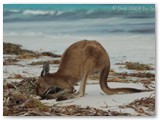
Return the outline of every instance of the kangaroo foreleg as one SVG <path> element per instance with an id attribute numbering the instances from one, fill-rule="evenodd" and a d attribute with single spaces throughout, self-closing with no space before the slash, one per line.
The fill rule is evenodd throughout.
<path id="1" fill-rule="evenodd" d="M 88 75 L 89 74 L 84 74 L 84 75 L 81 81 L 80 86 L 78 93 L 75 94 L 75 97 L 80 97 L 84 96 L 85 93 L 86 83 Z"/>
<path id="2" fill-rule="evenodd" d="M 73 93 L 73 89 L 72 88 L 68 88 L 66 89 L 65 89 L 57 93 L 51 94 L 50 93 L 45 96 L 46 99 L 54 99 L 62 96 L 66 94 Z"/>

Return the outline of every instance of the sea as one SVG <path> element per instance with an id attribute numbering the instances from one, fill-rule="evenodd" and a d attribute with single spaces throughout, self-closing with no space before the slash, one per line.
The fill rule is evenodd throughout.
<path id="1" fill-rule="evenodd" d="M 155 4 L 3 4 L 3 41 L 12 43 L 21 44 L 24 48 L 31 49 L 38 51 L 52 51 L 57 53 L 62 54 L 67 47 L 71 44 L 77 41 L 86 39 L 89 40 L 96 40 L 100 42 L 105 48 L 108 52 L 113 62 L 114 61 L 121 61 L 126 60 L 133 61 L 137 61 L 155 64 L 156 54 L 156 26 Z"/>

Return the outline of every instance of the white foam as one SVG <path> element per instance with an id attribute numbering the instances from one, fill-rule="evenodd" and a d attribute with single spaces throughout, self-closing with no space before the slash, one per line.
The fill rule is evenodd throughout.
<path id="1" fill-rule="evenodd" d="M 20 10 L 12 9 L 8 10 L 11 12 L 16 12 L 14 13 L 20 12 Z"/>
<path id="2" fill-rule="evenodd" d="M 63 11 L 57 11 L 56 15 L 60 15 L 64 13 Z"/>
<path id="3" fill-rule="evenodd" d="M 24 10 L 23 13 L 25 15 L 48 15 L 46 14 L 55 15 L 56 13 L 56 11 L 50 11 L 36 10 Z"/>

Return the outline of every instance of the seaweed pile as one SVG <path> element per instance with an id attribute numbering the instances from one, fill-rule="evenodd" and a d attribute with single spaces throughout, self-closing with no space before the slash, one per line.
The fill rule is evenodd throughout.
<path id="1" fill-rule="evenodd" d="M 141 71 L 148 70 L 154 70 L 154 68 L 147 64 L 143 64 L 138 62 L 126 62 L 124 63 L 116 63 L 116 65 L 124 65 L 125 67 L 126 68 L 132 70 L 137 70 Z"/>
<path id="2" fill-rule="evenodd" d="M 15 58 L 9 57 L 4 59 L 3 61 L 3 65 L 16 65 L 23 66 L 17 63 L 22 59 L 29 59 L 38 58 L 44 56 L 56 58 L 60 58 L 62 56 L 51 52 L 40 52 L 42 53 L 32 51 L 30 50 L 22 49 L 21 47 L 23 46 L 19 45 L 10 43 L 3 43 L 3 54 L 17 55 L 16 56 Z M 51 64 L 59 64 L 60 62 L 60 60 L 58 59 L 54 60 L 47 61 Z M 45 62 L 43 61 L 36 61 L 38 62 L 33 62 L 28 65 L 41 65 Z"/>
<path id="3" fill-rule="evenodd" d="M 8 82 L 4 80 L 3 90 L 4 94 L 3 99 L 3 115 L 6 116 L 54 116 L 131 116 L 131 114 L 127 113 L 114 111 L 108 110 L 106 111 L 99 109 L 87 106 L 88 107 L 83 107 L 76 105 L 59 106 L 59 105 L 55 103 L 56 104 L 52 106 L 48 106 L 42 103 L 41 102 L 39 98 L 36 94 L 36 90 L 37 84 L 36 85 L 37 79 L 38 78 L 25 78 L 20 82 L 12 82 L 8 83 Z M 145 98 L 139 99 L 141 100 L 136 100 L 129 104 L 128 105 L 120 106 L 120 108 L 131 108 L 135 110 L 138 114 L 139 115 L 150 115 L 151 112 L 155 111 L 155 96 L 153 97 Z"/>
<path id="4" fill-rule="evenodd" d="M 4 89 L 3 104 L 3 115 L 6 116 L 120 116 L 118 115 L 126 116 L 130 115 L 129 113 L 125 113 L 113 111 L 107 110 L 109 111 L 104 111 L 100 109 L 97 109 L 92 107 L 86 106 L 88 107 L 82 107 L 77 105 L 59 106 L 55 104 L 56 105 L 51 106 L 47 106 L 44 104 L 40 102 L 39 98 L 37 98 L 36 91 L 36 79 L 34 78 L 27 78 L 18 83 L 14 82 L 15 83 L 6 83 L 8 82 L 4 81 L 3 91 Z"/>
<path id="5" fill-rule="evenodd" d="M 10 43 L 3 43 L 3 54 L 8 54 L 15 55 L 19 55 L 27 53 L 30 54 L 36 54 L 34 52 L 29 50 L 23 49 L 20 48 L 23 46 L 19 45 Z"/>
<path id="6" fill-rule="evenodd" d="M 39 61 L 37 62 L 33 62 L 28 65 L 44 65 L 42 64 L 46 61 Z M 51 60 L 47 62 L 50 64 L 59 64 L 60 62 L 60 60 Z"/>
<path id="7" fill-rule="evenodd" d="M 143 115 L 150 116 L 154 114 L 155 112 L 155 94 L 153 97 L 152 95 L 148 97 L 142 97 L 144 98 L 134 100 L 134 101 L 127 105 L 120 106 L 120 108 L 131 108 L 135 110 L 138 114 L 139 115 Z"/>
<path id="8" fill-rule="evenodd" d="M 16 58 L 21 59 L 26 59 L 37 58 L 43 56 L 56 57 L 54 58 L 61 57 L 61 55 L 58 55 L 51 52 L 40 52 L 42 53 L 32 51 L 30 50 L 22 49 L 21 47 L 23 46 L 19 45 L 10 43 L 5 43 L 4 41 L 3 46 L 3 54 L 18 55 L 18 57 Z"/>
<path id="9" fill-rule="evenodd" d="M 14 92 L 10 92 L 9 94 L 5 95 L 3 99 L 4 99 L 3 106 L 3 115 L 6 116 L 14 116 L 25 115 L 23 116 L 30 115 L 45 115 L 47 111 L 48 113 L 49 111 L 49 107 L 44 105 L 45 104 L 42 104 L 39 100 L 32 97 L 21 92 L 16 91 Z"/>

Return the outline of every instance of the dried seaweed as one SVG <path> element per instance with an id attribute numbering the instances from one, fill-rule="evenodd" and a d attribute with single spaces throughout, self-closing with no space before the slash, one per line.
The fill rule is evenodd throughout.
<path id="1" fill-rule="evenodd" d="M 21 81 L 22 82 L 6 83 L 8 82 L 4 81 L 4 86 L 3 107 L 3 115 L 6 116 L 56 116 L 54 115 L 59 116 L 118 116 L 122 115 L 123 116 L 127 116 L 131 114 L 119 112 L 113 111 L 109 111 L 111 110 L 106 111 L 99 109 L 87 106 L 88 107 L 82 107 L 77 105 L 61 106 L 56 105 L 52 106 L 47 106 L 41 103 L 40 100 L 36 98 L 36 85 L 37 79 L 35 78 L 26 78 Z"/>
<path id="2" fill-rule="evenodd" d="M 37 79 L 33 77 L 34 78 L 31 77 L 29 78 L 25 78 L 20 82 L 16 82 L 14 83 L 18 90 L 19 91 L 24 93 L 27 94 L 35 95 L 36 96 L 37 81 Z"/>
<path id="3" fill-rule="evenodd" d="M 130 108 L 134 109 L 137 113 L 139 115 L 147 115 L 148 116 L 156 114 L 155 113 L 155 96 L 152 96 L 152 95 L 148 97 L 142 97 L 144 98 L 134 100 L 134 101 L 127 105 L 120 106 L 120 108 Z"/>
<path id="4" fill-rule="evenodd" d="M 61 57 L 61 55 L 59 55 L 49 52 L 43 52 L 39 55 L 43 56 L 47 56 L 54 57 L 54 58 Z"/>
<path id="5" fill-rule="evenodd" d="M 7 99 L 4 100 L 3 108 L 4 107 L 3 115 L 5 116 L 22 115 L 27 113 L 31 111 L 36 111 L 44 113 L 47 112 L 49 112 L 49 107 L 44 105 L 45 104 L 43 104 L 37 99 L 35 99 L 30 96 L 20 92 L 14 91 L 16 92 L 10 93 L 7 95 L 3 97 Z M 32 113 L 34 112 L 30 112 Z"/>
<path id="6" fill-rule="evenodd" d="M 145 72 L 131 73 L 124 72 L 122 73 L 116 73 L 116 75 L 122 76 L 124 79 L 126 76 L 135 77 L 148 78 L 154 78 L 155 76 L 155 74 L 149 72 Z"/>
<path id="7" fill-rule="evenodd" d="M 19 45 L 10 43 L 3 43 L 3 54 L 9 54 L 14 55 L 12 54 L 18 55 L 26 53 L 33 54 L 35 54 L 33 51 L 27 50 L 20 48 L 23 46 Z"/>
<path id="8" fill-rule="evenodd" d="M 151 67 L 147 64 L 141 64 L 137 62 L 126 62 L 126 68 L 128 69 L 141 70 L 153 70 L 155 69 Z"/>
<path id="9" fill-rule="evenodd" d="M 36 62 L 33 62 L 28 65 L 43 65 L 45 61 L 40 61 Z M 52 60 L 47 62 L 49 62 L 49 64 L 59 64 L 60 62 L 60 60 Z"/>
<path id="10" fill-rule="evenodd" d="M 55 105 L 51 106 L 47 106 L 41 103 L 40 100 L 36 99 L 29 95 L 27 95 L 21 92 L 14 91 L 4 96 L 3 113 L 4 116 L 128 116 L 131 114 L 119 112 L 113 111 L 109 111 L 111 110 L 106 111 L 92 107 L 86 106 L 88 107 L 83 107 L 76 105 L 61 106 Z"/>
<path id="11" fill-rule="evenodd" d="M 51 112 L 57 115 L 62 116 L 62 115 L 65 116 L 128 116 L 131 114 L 127 113 L 123 113 L 114 111 L 109 111 L 111 110 L 106 111 L 99 109 L 95 109 L 97 108 L 86 106 L 88 107 L 83 107 L 75 105 L 71 105 L 67 106 L 56 106 L 52 107 L 52 111 Z"/>
<path id="12" fill-rule="evenodd" d="M 3 61 L 3 65 L 16 65 L 17 61 L 18 63 L 19 61 L 16 57 L 15 59 L 9 58 L 11 59 L 6 59 Z"/>
<path id="13" fill-rule="evenodd" d="M 61 55 L 58 55 L 51 52 L 44 52 L 40 53 L 29 50 L 24 49 L 20 48 L 23 46 L 11 43 L 5 43 L 4 41 L 3 46 L 3 54 L 5 54 L 18 55 L 18 59 L 28 59 L 37 58 L 42 56 L 57 57 L 61 57 Z"/>
<path id="14" fill-rule="evenodd" d="M 154 68 L 153 68 L 148 64 L 142 64 L 138 62 L 127 62 L 123 63 L 116 63 L 116 65 L 125 65 L 125 68 L 132 70 L 154 70 Z"/>

